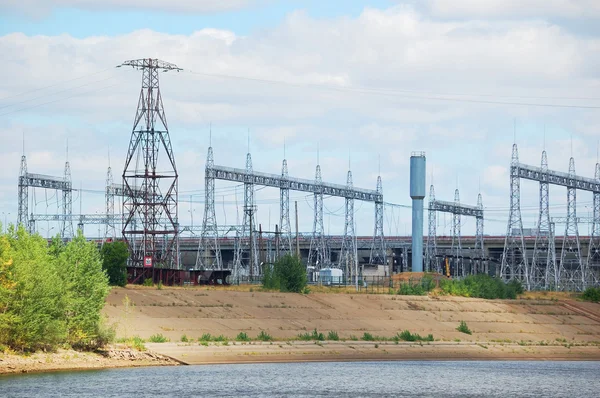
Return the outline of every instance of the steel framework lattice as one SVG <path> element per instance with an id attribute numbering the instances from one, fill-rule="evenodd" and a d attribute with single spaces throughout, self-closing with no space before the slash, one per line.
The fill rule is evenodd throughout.
<path id="1" fill-rule="evenodd" d="M 384 236 L 384 228 L 383 221 L 384 205 L 383 200 L 379 201 L 375 200 L 375 223 L 373 239 L 371 250 L 369 263 L 375 265 L 386 265 L 386 250 Z M 377 180 L 376 191 L 381 198 L 383 198 L 382 178 L 378 175 Z"/>
<path id="2" fill-rule="evenodd" d="M 587 268 L 586 282 L 596 285 L 600 284 L 600 192 L 593 192 L 593 218 L 588 249 Z M 595 167 L 595 179 L 597 183 L 600 183 L 600 163 L 597 163 Z"/>
<path id="3" fill-rule="evenodd" d="M 345 199 L 345 214 L 344 235 L 341 247 L 339 262 L 339 268 L 343 270 L 347 281 L 352 281 L 357 275 L 357 251 L 355 239 L 354 212 L 354 199 L 350 197 Z M 352 172 L 349 169 L 347 176 L 347 187 L 350 191 L 353 187 Z"/>
<path id="4" fill-rule="evenodd" d="M 246 177 L 244 183 L 244 215 L 243 224 L 240 242 L 238 246 L 238 260 L 242 266 L 246 265 L 245 274 L 252 278 L 260 275 L 260 271 L 257 246 L 256 221 L 255 219 L 256 207 L 254 203 L 254 183 L 251 177 L 253 170 L 251 155 L 249 152 L 246 158 Z M 246 262 L 244 265 L 244 254 L 247 254 Z"/>
<path id="5" fill-rule="evenodd" d="M 317 189 L 314 195 L 314 215 L 312 236 L 307 264 L 310 266 L 314 266 L 317 271 L 329 265 L 329 258 L 327 254 L 325 242 L 323 218 L 323 185 L 320 165 L 316 165 L 315 180 L 314 184 Z"/>
<path id="6" fill-rule="evenodd" d="M 427 239 L 425 269 L 428 272 L 433 272 L 442 273 L 442 268 L 440 263 L 437 259 L 436 229 L 437 223 L 437 211 L 433 210 L 435 207 L 435 190 L 433 185 L 431 184 L 429 194 L 428 219 L 428 234 Z"/>
<path id="7" fill-rule="evenodd" d="M 142 85 L 127 155 L 122 176 L 125 193 L 123 203 L 124 223 L 122 233 L 130 249 L 130 264 L 134 266 L 150 265 L 154 267 L 179 268 L 178 225 L 178 175 L 159 84 L 159 71 L 166 72 L 170 70 L 181 71 L 178 66 L 156 59 L 139 59 L 124 62 L 121 66 L 129 66 L 142 71 Z"/>
<path id="8" fill-rule="evenodd" d="M 285 158 L 282 163 L 282 171 L 281 175 L 282 183 L 280 190 L 280 219 L 278 245 L 276 249 L 277 256 L 288 254 L 292 254 L 292 241 L 289 202 L 289 187 L 290 185 L 288 179 L 289 176 L 288 171 L 287 161 Z"/>
<path id="9" fill-rule="evenodd" d="M 198 254 L 196 258 L 196 269 L 211 270 L 223 268 L 221 253 L 218 241 L 218 234 L 215 210 L 215 189 L 213 147 L 209 145 L 207 156 L 205 171 L 205 200 L 204 215 L 201 236 L 198 249 Z"/>

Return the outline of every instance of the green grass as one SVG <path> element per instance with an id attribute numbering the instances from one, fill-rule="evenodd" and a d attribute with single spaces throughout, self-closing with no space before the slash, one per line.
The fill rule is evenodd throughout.
<path id="1" fill-rule="evenodd" d="M 183 342 L 189 342 L 189 339 L 188 338 L 185 334 L 181 336 L 180 341 Z"/>
<path id="2" fill-rule="evenodd" d="M 587 287 L 583 293 L 581 298 L 585 301 L 596 302 L 600 302 L 600 287 Z"/>
<path id="3" fill-rule="evenodd" d="M 212 338 L 211 334 L 208 333 L 204 333 L 199 339 L 198 337 L 198 341 L 205 341 L 207 342 L 212 340 Z"/>
<path id="4" fill-rule="evenodd" d="M 515 299 L 517 295 L 522 294 L 524 290 L 520 281 L 513 280 L 505 284 L 501 279 L 482 274 L 470 275 L 460 279 L 450 279 L 452 280 L 442 279 L 440 282 L 440 288 L 443 293 L 450 295 L 468 297 L 474 297 L 488 299 Z"/>
<path id="5" fill-rule="evenodd" d="M 155 334 L 151 336 L 150 337 L 148 341 L 152 343 L 162 343 L 167 342 L 170 340 L 161 334 Z"/>
<path id="6" fill-rule="evenodd" d="M 465 321 L 460 321 L 460 323 L 458 327 L 455 329 L 458 330 L 460 332 L 471 335 L 472 333 L 472 332 L 468 327 Z"/>
<path id="7" fill-rule="evenodd" d="M 375 341 L 375 337 L 370 333 L 366 332 L 363 335 L 362 340 L 367 341 Z"/>
<path id="8" fill-rule="evenodd" d="M 337 341 L 339 340 L 339 336 L 337 332 L 335 331 L 329 331 L 329 332 L 327 336 L 327 340 Z"/>

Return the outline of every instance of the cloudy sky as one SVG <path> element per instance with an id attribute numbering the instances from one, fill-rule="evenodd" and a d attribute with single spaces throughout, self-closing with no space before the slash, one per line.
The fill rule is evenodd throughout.
<path id="1" fill-rule="evenodd" d="M 344 184 L 349 163 L 357 186 L 374 189 L 379 169 L 383 180 L 385 202 L 408 206 L 409 157 L 412 151 L 426 151 L 428 187 L 433 181 L 438 199 L 452 200 L 457 186 L 463 203 L 474 204 L 481 191 L 486 209 L 486 234 L 503 234 L 506 229 L 511 145 L 516 138 L 522 162 L 539 165 L 542 148 L 546 148 L 551 169 L 567 172 L 569 157 L 574 155 L 578 174 L 593 178 L 600 128 L 600 3 L 593 0 L 486 0 L 363 1 L 187 0 L 4 0 L 0 2 L 0 52 L 3 56 L 0 86 L 0 208 L 10 223 L 17 219 L 17 182 L 23 135 L 30 172 L 61 176 L 68 146 L 74 187 L 84 189 L 74 193 L 74 212 L 93 213 L 104 211 L 104 189 L 108 155 L 117 178 L 122 172 L 140 88 L 140 71 L 114 67 L 126 60 L 153 57 L 177 64 L 184 72 L 161 74 L 161 89 L 180 176 L 181 224 L 200 223 L 204 207 L 204 166 L 211 122 L 216 164 L 244 168 L 249 136 L 255 170 L 279 174 L 285 146 L 291 176 L 313 179 L 318 150 L 324 181 Z M 236 202 L 243 203 L 243 192 L 235 183 L 217 182 L 217 216 L 221 224 L 236 223 Z M 256 193 L 259 222 L 273 229 L 279 218 L 278 191 L 264 188 Z M 410 208 L 386 206 L 385 234 L 410 234 Z M 522 182 L 522 205 L 525 228 L 535 226 L 538 185 Z M 325 199 L 325 232 L 343 233 L 343 200 Z M 312 230 L 312 197 L 291 192 L 292 201 L 298 201 L 301 231 Z M 355 204 L 358 234 L 368 235 L 373 233 L 373 205 Z M 35 213 L 56 213 L 55 193 L 35 190 Z M 552 216 L 565 215 L 566 190 L 551 188 Z M 590 211 L 591 194 L 579 193 L 578 212 L 584 217 Z M 450 234 L 450 217 L 439 216 L 438 234 Z M 463 219 L 463 234 L 474 233 L 475 220 Z M 580 225 L 581 234 L 587 233 L 587 224 Z"/>

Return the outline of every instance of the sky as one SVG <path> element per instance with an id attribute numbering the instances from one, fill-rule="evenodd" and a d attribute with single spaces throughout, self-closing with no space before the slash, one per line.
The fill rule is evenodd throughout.
<path id="1" fill-rule="evenodd" d="M 204 167 L 209 143 L 213 145 L 216 164 L 243 169 L 248 148 L 252 154 L 254 170 L 279 174 L 285 151 L 291 177 L 313 179 L 318 159 L 324 181 L 344 185 L 349 167 L 356 187 L 375 189 L 377 175 L 382 176 L 385 201 L 402 207 L 386 205 L 384 217 L 385 235 L 410 235 L 409 159 L 412 152 L 425 151 L 427 159 L 427 186 L 434 185 L 437 199 L 452 201 L 458 187 L 461 203 L 475 205 L 478 193 L 483 195 L 486 235 L 505 234 L 509 202 L 509 170 L 512 142 L 517 142 L 521 162 L 539 166 L 542 149 L 547 150 L 550 169 L 566 172 L 572 155 L 578 176 L 594 177 L 600 135 L 600 3 L 593 0 L 487 0 L 360 1 L 192 0 L 18 0 L 0 1 L 0 53 L 4 55 L 0 85 L 0 223 L 17 221 L 17 183 L 21 153 L 26 152 L 29 172 L 61 176 L 67 156 L 72 168 L 74 213 L 103 213 L 106 172 L 109 162 L 117 181 L 122 173 L 141 84 L 141 71 L 115 67 L 127 60 L 152 57 L 176 64 L 184 71 L 160 74 L 161 90 L 179 174 L 180 224 L 201 224 L 204 210 Z M 234 224 L 242 217 L 243 189 L 232 182 L 216 181 L 217 223 Z M 256 191 L 257 221 L 271 231 L 279 221 L 279 191 L 267 188 Z M 539 188 L 535 182 L 521 182 L 521 200 L 524 228 L 536 226 Z M 324 202 L 324 232 L 342 235 L 344 228 L 344 200 L 327 197 Z M 298 202 L 300 231 L 313 231 L 313 197 L 292 191 L 290 200 Z M 357 201 L 354 207 L 358 235 L 373 235 L 374 205 Z M 58 212 L 55 192 L 36 189 L 29 209 L 41 214 Z M 566 215 L 566 189 L 550 187 L 551 216 Z M 590 216 L 592 194 L 578 192 L 578 216 Z M 438 235 L 451 234 L 451 215 L 438 215 Z M 462 234 L 473 235 L 475 219 L 462 218 Z M 42 235 L 55 234 L 58 227 L 50 223 L 38 226 Z M 589 226 L 582 222 L 579 233 L 587 234 Z M 96 227 L 90 226 L 85 234 L 98 235 Z"/>

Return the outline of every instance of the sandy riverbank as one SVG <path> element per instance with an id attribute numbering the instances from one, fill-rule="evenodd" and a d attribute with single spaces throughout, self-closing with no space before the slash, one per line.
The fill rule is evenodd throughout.
<path id="1" fill-rule="evenodd" d="M 100 353 L 82 352 L 71 350 L 60 350 L 54 353 L 46 353 L 40 352 L 29 355 L 0 354 L 0 375 L 23 373 L 34 373 L 54 371 L 81 370 L 88 370 L 110 368 L 153 366 L 179 365 L 179 362 L 152 351 L 141 351 L 118 346 L 110 347 Z"/>

